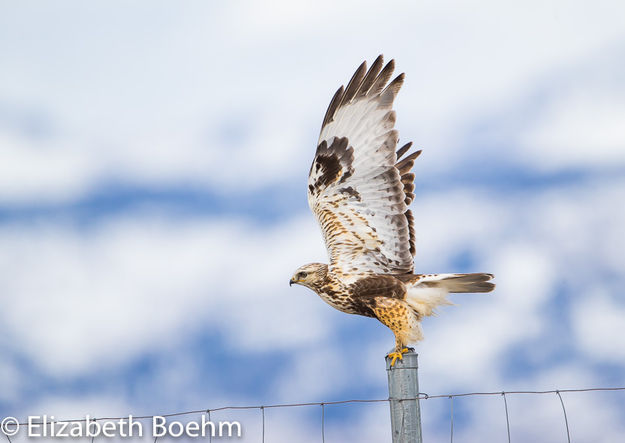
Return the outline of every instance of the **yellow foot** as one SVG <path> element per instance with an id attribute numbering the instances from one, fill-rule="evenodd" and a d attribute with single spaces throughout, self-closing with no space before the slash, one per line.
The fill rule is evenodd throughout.
<path id="1" fill-rule="evenodd" d="M 398 351 L 387 354 L 389 355 L 386 356 L 392 358 L 391 362 L 390 367 L 393 367 L 397 360 L 397 359 L 402 360 L 403 360 L 403 354 L 406 353 L 410 352 L 410 348 L 404 348 L 397 352 Z"/>

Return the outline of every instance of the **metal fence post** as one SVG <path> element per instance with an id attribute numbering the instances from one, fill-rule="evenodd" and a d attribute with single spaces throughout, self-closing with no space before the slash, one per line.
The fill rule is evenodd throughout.
<path id="1" fill-rule="evenodd" d="M 403 360 L 397 360 L 393 368 L 389 367 L 391 359 L 386 358 L 386 364 L 388 379 L 392 434 L 392 443 L 422 443 L 421 421 L 419 400 L 417 398 L 419 393 L 418 382 L 418 354 L 412 351 L 403 355 Z M 414 400 L 402 400 L 404 399 L 416 399 Z"/>

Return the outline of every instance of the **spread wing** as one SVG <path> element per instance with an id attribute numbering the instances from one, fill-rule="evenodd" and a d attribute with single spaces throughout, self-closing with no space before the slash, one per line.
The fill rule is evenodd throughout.
<path id="1" fill-rule="evenodd" d="M 316 154 L 310 169 L 308 185 L 308 202 L 321 227 L 330 258 L 330 266 L 333 271 L 348 276 L 377 273 L 396 274 L 412 272 L 415 243 L 412 215 L 408 207 L 414 197 L 414 175 L 410 171 L 420 150 L 398 161 L 410 148 L 410 143 L 397 150 L 398 133 L 394 128 L 396 116 L 392 108 L 394 100 L 403 82 L 404 73 L 388 83 L 394 69 L 394 60 L 383 67 L 383 59 L 380 55 L 367 72 L 366 62 L 360 66 L 345 89 L 341 87 L 334 96 L 324 118 Z"/>

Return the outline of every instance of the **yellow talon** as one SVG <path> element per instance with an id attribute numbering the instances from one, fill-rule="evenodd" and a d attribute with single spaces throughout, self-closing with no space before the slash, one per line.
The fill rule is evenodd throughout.
<path id="1" fill-rule="evenodd" d="M 400 360 L 404 359 L 401 353 L 393 352 L 394 353 L 389 353 L 388 355 L 391 359 L 390 367 L 393 367 L 396 362 L 396 361 L 399 357 Z"/>
<path id="2" fill-rule="evenodd" d="M 390 367 L 393 367 L 397 360 L 398 359 L 403 361 L 403 353 L 407 353 L 411 350 L 408 348 L 404 348 L 397 352 L 393 352 L 388 354 L 387 356 L 391 358 L 391 362 Z"/>

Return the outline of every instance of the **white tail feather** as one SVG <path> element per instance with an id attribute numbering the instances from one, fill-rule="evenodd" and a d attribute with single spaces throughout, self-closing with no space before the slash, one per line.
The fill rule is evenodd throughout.
<path id="1" fill-rule="evenodd" d="M 449 293 L 464 293 L 471 292 L 475 293 L 486 292 L 491 292 L 494 288 L 494 284 L 489 281 L 494 277 L 490 274 L 478 273 L 472 274 L 443 274 L 421 275 L 419 279 L 407 284 L 407 293 L 406 302 L 421 316 L 429 316 L 435 314 L 435 308 L 442 305 L 449 305 L 453 304 L 446 298 Z"/>

